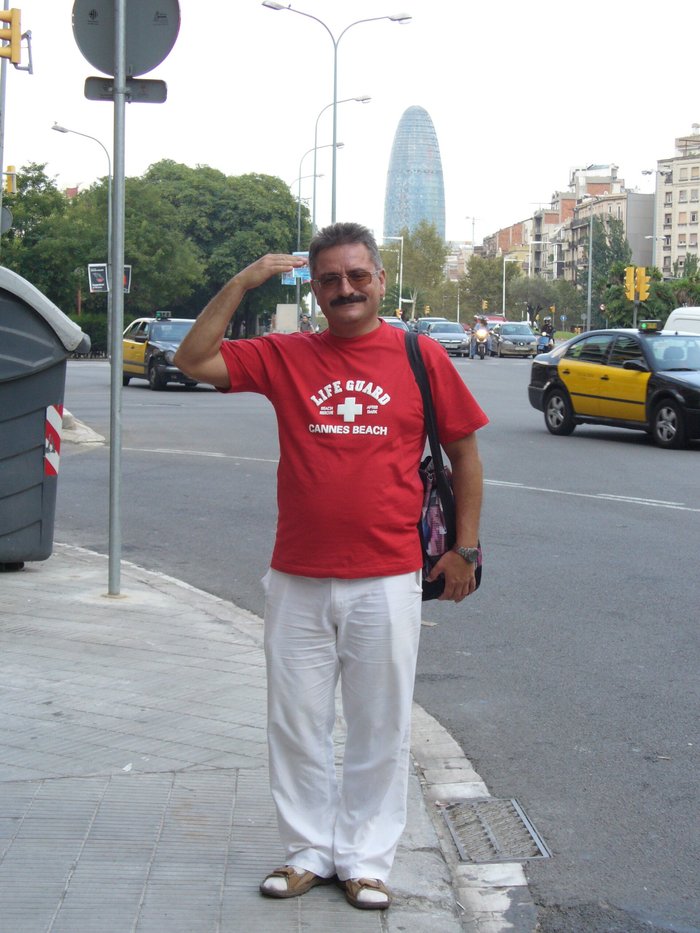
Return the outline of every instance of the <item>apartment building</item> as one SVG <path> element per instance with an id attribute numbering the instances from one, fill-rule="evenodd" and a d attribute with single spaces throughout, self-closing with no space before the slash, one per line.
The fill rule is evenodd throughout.
<path id="1" fill-rule="evenodd" d="M 676 156 L 657 161 L 656 176 L 652 260 L 665 277 L 682 277 L 687 255 L 698 255 L 698 241 L 700 209 L 700 125 L 694 123 L 692 134 L 675 139 Z"/>

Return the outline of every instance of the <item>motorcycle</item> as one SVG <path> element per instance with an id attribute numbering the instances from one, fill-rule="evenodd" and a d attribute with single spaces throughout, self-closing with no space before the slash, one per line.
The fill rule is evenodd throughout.
<path id="1" fill-rule="evenodd" d="M 480 359 L 484 359 L 487 353 L 489 337 L 489 332 L 487 328 L 483 326 L 478 326 L 474 332 L 475 347 L 476 353 Z"/>
<path id="2" fill-rule="evenodd" d="M 540 333 L 537 342 L 537 353 L 549 353 L 554 347 L 554 340 L 552 334 Z"/>

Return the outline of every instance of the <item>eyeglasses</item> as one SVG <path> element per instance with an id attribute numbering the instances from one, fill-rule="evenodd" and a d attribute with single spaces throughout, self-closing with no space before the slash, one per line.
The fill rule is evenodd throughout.
<path id="1" fill-rule="evenodd" d="M 371 281 L 374 276 L 378 276 L 381 270 L 370 271 L 361 269 L 351 271 L 346 274 L 330 273 L 324 274 L 313 280 L 321 289 L 331 289 L 339 287 L 343 279 L 347 279 L 350 285 L 360 287 L 367 286 Z"/>

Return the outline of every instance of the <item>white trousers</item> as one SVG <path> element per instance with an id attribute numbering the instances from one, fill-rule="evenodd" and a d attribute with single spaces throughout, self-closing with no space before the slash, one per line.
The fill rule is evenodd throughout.
<path id="1" fill-rule="evenodd" d="M 405 822 L 410 742 L 410 721 L 421 620 L 421 571 L 402 575 L 354 580 L 300 577 L 271 570 L 266 576 L 265 639 L 268 685 L 268 735 L 270 783 L 287 862 L 329 878 L 336 872 L 340 879 L 367 877 L 387 880 Z M 332 735 L 335 719 L 335 690 L 339 679 L 347 731 L 340 788 L 336 776 Z"/>

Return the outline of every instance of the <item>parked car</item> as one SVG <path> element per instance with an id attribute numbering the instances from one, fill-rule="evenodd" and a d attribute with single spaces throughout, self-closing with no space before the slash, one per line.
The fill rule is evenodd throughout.
<path id="1" fill-rule="evenodd" d="M 439 316 L 431 316 L 427 317 L 421 317 L 416 320 L 413 325 L 413 329 L 420 333 L 426 333 L 429 327 L 436 322 L 447 322 L 447 318 Z"/>
<path id="2" fill-rule="evenodd" d="M 496 356 L 501 357 L 505 356 L 534 357 L 537 353 L 537 338 L 528 322 L 507 322 L 496 324 L 492 330 L 492 341 L 496 344 L 492 349 Z"/>
<path id="3" fill-rule="evenodd" d="M 402 319 L 395 316 L 381 316 L 379 319 L 383 321 L 389 325 L 400 329 L 406 331 L 410 330 L 408 324 Z"/>
<path id="4" fill-rule="evenodd" d="M 535 358 L 532 365 L 528 395 L 531 405 L 544 413 L 545 426 L 554 435 L 570 435 L 579 424 L 598 424 L 646 431 L 661 448 L 683 448 L 689 439 L 700 439 L 700 334 L 682 334 L 657 330 L 646 321 L 638 329 L 612 329 L 586 332 Z"/>
<path id="5" fill-rule="evenodd" d="M 152 318 L 139 318 L 128 325 L 123 334 L 123 385 L 127 386 L 133 377 L 147 380 L 152 390 L 162 389 L 170 382 L 176 382 L 191 387 L 198 384 L 173 365 L 173 355 L 193 324 L 195 320 L 171 318 L 166 312 L 159 314 Z"/>
<path id="6" fill-rule="evenodd" d="M 433 320 L 427 330 L 427 335 L 438 342 L 447 350 L 448 354 L 452 354 L 465 356 L 469 355 L 470 338 L 460 323 L 448 321 L 441 321 Z"/>

